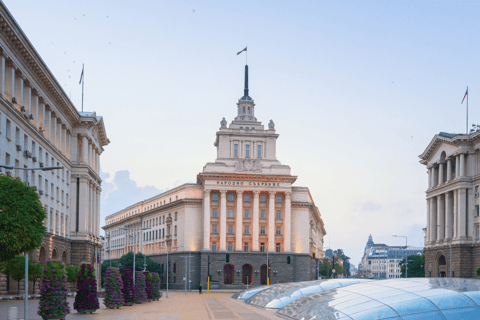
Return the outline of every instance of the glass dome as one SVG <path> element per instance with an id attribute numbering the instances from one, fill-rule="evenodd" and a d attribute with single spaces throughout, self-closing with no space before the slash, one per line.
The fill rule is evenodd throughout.
<path id="1" fill-rule="evenodd" d="M 412 278 L 408 279 L 384 280 L 361 283 L 320 292 L 302 297 L 296 300 L 277 311 L 278 315 L 291 319 L 302 319 L 306 320 L 313 319 L 354 319 L 358 320 L 369 319 L 463 319 L 480 319 L 480 280 L 453 278 Z"/>

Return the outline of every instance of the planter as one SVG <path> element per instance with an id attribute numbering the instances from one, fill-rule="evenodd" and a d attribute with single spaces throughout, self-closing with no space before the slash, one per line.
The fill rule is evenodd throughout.
<path id="1" fill-rule="evenodd" d="M 46 316 L 42 317 L 42 319 L 47 320 L 55 320 L 53 319 L 64 320 L 66 317 L 66 315 L 62 315 L 58 316 Z"/>
<path id="2" fill-rule="evenodd" d="M 81 314 L 91 313 L 91 315 L 94 311 L 95 313 L 97 309 L 77 309 L 77 312 Z"/>

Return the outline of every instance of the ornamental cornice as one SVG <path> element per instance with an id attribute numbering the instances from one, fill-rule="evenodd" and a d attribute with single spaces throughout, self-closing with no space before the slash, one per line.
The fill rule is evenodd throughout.
<path id="1" fill-rule="evenodd" d="M 262 182 L 266 181 L 277 182 L 288 182 L 292 184 L 295 182 L 298 177 L 290 175 L 262 175 L 250 174 L 228 173 L 198 173 L 197 178 L 203 183 L 207 180 L 225 180 L 230 181 L 228 180 L 243 181 L 262 181 Z"/>
<path id="2" fill-rule="evenodd" d="M 426 165 L 431 157 L 436 153 L 443 143 L 446 143 L 453 146 L 460 147 L 464 146 L 469 147 L 474 147 L 473 143 L 478 143 L 480 140 L 480 130 L 471 134 L 459 134 L 452 137 L 448 137 L 437 134 L 431 141 L 423 153 L 419 155 L 420 163 Z M 455 152 L 456 155 L 460 152 Z"/>

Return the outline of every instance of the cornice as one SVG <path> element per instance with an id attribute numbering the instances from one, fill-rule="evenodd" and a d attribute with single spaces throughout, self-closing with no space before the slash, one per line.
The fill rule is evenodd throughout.
<path id="1" fill-rule="evenodd" d="M 427 147 L 423 153 L 419 155 L 420 163 L 426 165 L 431 157 L 440 147 L 442 143 L 446 143 L 457 147 L 464 146 L 469 146 L 473 147 L 472 143 L 476 142 L 480 142 L 480 130 L 471 134 L 465 135 L 467 134 L 459 134 L 451 138 L 443 136 L 436 134 Z"/>
<path id="2" fill-rule="evenodd" d="M 292 184 L 297 180 L 297 176 L 287 175 L 263 175 L 249 174 L 227 173 L 200 173 L 196 176 L 203 184 L 207 180 L 220 179 L 229 181 L 234 180 L 239 181 L 237 180 L 246 181 L 260 181 L 283 182 L 288 182 Z"/>

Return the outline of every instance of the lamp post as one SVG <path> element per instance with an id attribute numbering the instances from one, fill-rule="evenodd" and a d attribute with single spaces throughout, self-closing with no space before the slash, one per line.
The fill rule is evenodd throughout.
<path id="1" fill-rule="evenodd" d="M 106 237 L 108 245 L 109 256 L 110 264 L 110 268 L 111 266 L 111 250 L 110 237 L 110 233 L 108 233 L 108 235 Z"/>
<path id="2" fill-rule="evenodd" d="M 166 245 L 165 248 L 166 248 L 167 258 L 166 269 L 167 273 L 166 278 L 166 298 L 168 298 L 168 280 L 169 276 L 168 271 L 168 264 L 169 260 L 168 251 L 168 245 Z M 175 247 L 172 247 L 172 249 L 179 248 L 183 248 L 183 246 L 179 246 Z"/>
<path id="3" fill-rule="evenodd" d="M 133 236 L 134 245 L 133 250 L 133 283 L 135 288 L 135 280 L 136 276 L 135 265 L 135 258 L 136 254 L 135 250 L 136 242 L 136 232 L 139 231 L 145 230 L 149 230 L 151 228 L 128 228 L 122 227 L 118 229 L 128 230 L 132 230 L 134 231 Z M 131 234 L 130 236 L 132 236 Z"/>
<path id="4" fill-rule="evenodd" d="M 36 170 L 49 171 L 60 169 L 64 168 L 63 167 L 57 166 L 50 167 L 28 168 L 24 168 L 16 167 L 5 165 L 0 165 L 0 168 L 4 168 L 8 170 L 14 170 L 12 169 L 21 170 L 25 170 L 26 174 L 25 184 L 29 187 L 28 176 L 28 172 L 29 170 L 34 171 Z M 29 253 L 25 252 L 25 288 L 24 309 L 24 320 L 28 320 L 28 254 Z"/>
<path id="5" fill-rule="evenodd" d="M 407 236 L 392 235 L 394 236 L 392 237 L 401 237 L 406 239 L 406 244 L 405 248 L 409 247 L 408 246 L 408 241 Z M 408 256 L 404 259 L 406 259 L 406 278 L 408 278 Z"/>
<path id="6" fill-rule="evenodd" d="M 452 244 L 453 232 L 453 228 L 451 226 L 439 225 L 434 225 L 437 227 L 441 227 L 450 228 L 452 231 L 450 235 L 450 264 L 449 262 L 450 268 L 450 278 L 452 278 L 452 272 L 453 274 L 452 267 Z"/>

